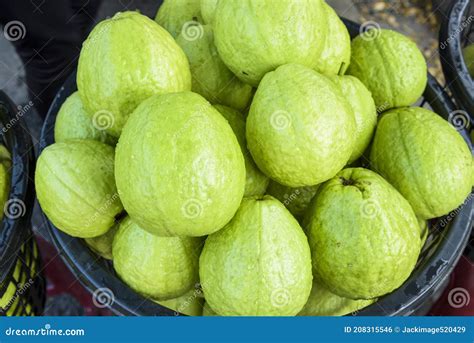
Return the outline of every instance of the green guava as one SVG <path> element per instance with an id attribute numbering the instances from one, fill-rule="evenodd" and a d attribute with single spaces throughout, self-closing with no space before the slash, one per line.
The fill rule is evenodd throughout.
<path id="1" fill-rule="evenodd" d="M 377 113 L 375 104 L 370 92 L 364 85 L 363 83 L 353 76 L 334 76 L 331 78 L 339 87 L 344 97 L 346 98 L 352 109 L 355 117 L 356 128 L 354 149 L 348 162 L 349 164 L 361 157 L 371 142 L 377 123 Z"/>
<path id="2" fill-rule="evenodd" d="M 418 218 L 418 222 L 419 224 L 420 230 L 421 246 L 423 247 L 426 241 L 429 234 L 429 228 L 427 220 L 425 220 Z"/>
<path id="3" fill-rule="evenodd" d="M 420 98 L 427 84 L 427 65 L 423 55 L 414 42 L 407 37 L 395 31 L 384 29 L 379 30 L 373 29 L 359 35 L 353 40 L 351 47 L 352 51 L 350 64 L 347 73 L 356 77 L 368 88 L 372 95 L 379 113 L 395 107 L 410 106 Z"/>
<path id="4" fill-rule="evenodd" d="M 221 230 L 209 236 L 206 241 L 200 259 L 200 279 L 206 301 L 213 310 L 220 315 L 273 316 L 294 316 L 302 309 L 308 298 L 312 283 L 311 258 L 307 239 L 298 223 L 284 206 L 271 196 L 245 198 L 233 219 Z"/>
<path id="5" fill-rule="evenodd" d="M 9 169 L 11 168 L 11 155 L 7 148 L 2 144 L 0 144 L 0 163 L 5 165 L 6 168 Z"/>
<path id="6" fill-rule="evenodd" d="M 217 5 L 214 22 L 215 43 L 220 56 L 229 69 L 241 80 L 253 86 L 257 86 L 264 75 L 282 65 L 290 63 L 299 63 L 311 68 L 315 67 L 326 39 L 327 29 L 326 14 L 321 0 L 302 0 L 298 1 L 288 0 L 243 0 L 239 1 L 229 0 L 220 0 Z"/>
<path id="7" fill-rule="evenodd" d="M 247 120 L 246 135 L 249 149 L 259 169 L 278 183 L 292 187 L 311 186 L 328 180 L 344 167 L 352 153 L 354 146 L 356 127 L 352 109 L 336 85 L 327 77 L 301 65 L 295 64 L 288 64 L 266 74 L 259 86 L 253 99 Z"/>
<path id="8" fill-rule="evenodd" d="M 474 168 L 472 154 L 467 144 L 456 129 L 435 113 L 423 108 L 412 107 L 396 109 L 389 111 L 383 115 L 378 124 L 372 145 L 370 158 L 373 169 L 383 176 L 409 201 L 417 215 L 423 219 L 428 219 L 442 216 L 457 208 L 471 192 Z"/>
<path id="9" fill-rule="evenodd" d="M 82 102 L 87 113 L 101 123 L 101 127 L 115 137 L 119 137 L 123 126 L 127 120 L 130 113 L 144 100 L 152 95 L 191 90 L 191 75 L 188 62 L 184 53 L 169 33 L 155 22 L 147 17 L 136 12 L 119 12 L 112 17 L 101 22 L 94 28 L 83 45 L 79 58 L 77 76 L 77 85 Z"/>
<path id="10" fill-rule="evenodd" d="M 463 53 L 464 61 L 471 76 L 472 77 L 474 77 L 474 44 L 470 44 L 465 48 L 463 49 Z"/>
<path id="11" fill-rule="evenodd" d="M 265 192 L 269 183 L 269 178 L 260 171 L 253 160 L 247 148 L 245 133 L 245 117 L 238 111 L 228 107 L 220 105 L 213 106 L 219 111 L 228 122 L 233 130 L 240 145 L 245 161 L 246 175 L 246 179 L 244 196 L 263 195 Z"/>
<path id="12" fill-rule="evenodd" d="M 299 312 L 298 316 L 343 316 L 355 312 L 368 306 L 376 301 L 376 299 L 362 300 L 355 300 L 338 296 L 332 292 L 322 283 L 314 280 L 309 298 L 303 309 Z"/>
<path id="13" fill-rule="evenodd" d="M 202 316 L 219 316 L 215 311 L 211 309 L 207 302 L 205 302 L 203 307 Z"/>
<path id="14" fill-rule="evenodd" d="M 350 63 L 351 53 L 351 40 L 350 35 L 345 25 L 334 10 L 324 2 L 324 12 L 326 16 L 328 30 L 322 50 L 317 63 L 314 69 L 319 72 L 328 75 L 343 75 L 346 71 Z"/>
<path id="15" fill-rule="evenodd" d="M 115 146 L 117 139 L 107 134 L 105 130 L 101 129 L 101 122 L 97 122 L 97 120 L 101 120 L 100 114 L 94 118 L 87 114 L 84 108 L 78 92 L 71 94 L 62 105 L 57 115 L 54 130 L 55 142 L 61 142 L 73 139 L 87 139 L 96 140 L 110 145 Z"/>
<path id="16" fill-rule="evenodd" d="M 341 171 L 333 178 L 320 187 L 311 207 L 308 211 L 308 215 L 306 231 L 309 237 L 315 273 L 324 285 L 334 293 L 342 297 L 353 299 L 372 299 L 388 293 L 399 287 L 408 277 L 416 264 L 420 249 L 420 230 L 417 219 L 409 203 L 391 185 L 375 172 L 361 168 L 349 168 Z"/>
<path id="17" fill-rule="evenodd" d="M 280 184 L 274 181 L 271 181 L 267 189 L 267 194 L 272 196 L 279 200 L 298 220 L 302 219 L 306 211 L 312 200 L 317 192 L 319 185 L 313 186 L 299 187 L 293 188 L 286 186 Z"/>
<path id="18" fill-rule="evenodd" d="M 215 14 L 218 0 L 201 0 L 200 3 L 201 9 L 201 13 L 205 24 L 209 24 L 212 25 L 214 21 L 215 17 Z"/>
<path id="19" fill-rule="evenodd" d="M 179 297 L 167 300 L 157 301 L 156 302 L 161 305 L 178 313 L 181 313 L 190 316 L 201 316 L 203 312 L 203 299 L 196 293 L 199 291 L 193 288 L 183 295 Z"/>
<path id="20" fill-rule="evenodd" d="M 126 284 L 139 293 L 159 301 L 171 299 L 181 296 L 191 289 L 198 281 L 198 268 L 199 256 L 202 246 L 201 238 L 183 237 L 161 237 L 152 234 L 138 226 L 130 217 L 126 217 L 121 223 L 113 241 L 113 258 L 115 271 Z"/>
<path id="21" fill-rule="evenodd" d="M 226 66 L 220 58 L 214 44 L 214 37 L 212 29 L 208 24 L 202 27 L 202 35 L 196 38 L 191 38 L 184 32 L 178 36 L 177 41 L 187 56 L 190 64 L 192 79 L 192 91 L 204 96 L 207 100 L 214 104 L 222 104 L 239 110 L 243 110 L 247 108 L 253 93 L 252 87 L 239 80 Z"/>
<path id="22" fill-rule="evenodd" d="M 120 201 L 114 181 L 114 148 L 101 142 L 90 140 L 72 140 L 53 144 L 44 149 L 38 159 L 35 174 L 35 182 L 37 197 L 42 210 L 57 228 L 74 237 L 87 238 L 99 236 L 107 232 L 114 224 L 116 215 L 123 211 L 123 207 Z"/>
<path id="23" fill-rule="evenodd" d="M 112 251 L 112 246 L 113 240 L 118 229 L 119 225 L 116 224 L 110 228 L 107 232 L 102 235 L 95 237 L 85 239 L 86 244 L 88 245 L 91 250 L 100 256 L 106 259 L 113 260 Z"/>
<path id="24" fill-rule="evenodd" d="M 143 228 L 155 234 L 165 236 L 203 236 L 221 229 L 233 216 L 237 210 L 244 194 L 246 174 L 244 159 L 238 141 L 229 124 L 219 112 L 200 95 L 190 92 L 183 92 L 154 96 L 146 100 L 134 111 L 126 125 L 118 144 L 115 170 L 117 187 L 127 213 Z"/>
<path id="25" fill-rule="evenodd" d="M 10 191 L 11 170 L 11 158 L 10 154 L 7 149 L 4 145 L 0 144 L 0 219 L 2 219 L 5 212 L 9 210 L 4 208 L 6 204 L 8 200 Z"/>
<path id="26" fill-rule="evenodd" d="M 200 24 L 204 23 L 201 14 L 201 7 L 200 0 L 164 0 L 157 13 L 155 19 L 156 22 L 163 27 L 175 38 L 182 32 L 186 32 L 193 37 L 199 36 L 201 29 Z"/>

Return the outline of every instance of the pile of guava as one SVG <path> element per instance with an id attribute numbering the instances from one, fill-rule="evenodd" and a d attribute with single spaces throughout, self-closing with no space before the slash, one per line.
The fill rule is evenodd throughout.
<path id="1" fill-rule="evenodd" d="M 165 0 L 154 21 L 136 12 L 122 12 L 97 24 L 82 46 L 77 74 L 77 91 L 67 99 L 56 118 L 55 143 L 45 148 L 38 160 L 35 179 L 38 199 L 44 213 L 59 230 L 84 240 L 91 250 L 112 262 L 117 275 L 136 292 L 175 311 L 191 315 L 252 316 L 343 315 L 366 307 L 401 286 L 411 275 L 429 230 L 425 221 L 447 214 L 462 205 L 472 188 L 474 178 L 472 153 L 457 129 L 427 108 L 411 107 L 422 95 L 427 83 L 427 64 L 416 44 L 402 34 L 387 29 L 364 30 L 352 40 L 343 22 L 323 0 Z"/>

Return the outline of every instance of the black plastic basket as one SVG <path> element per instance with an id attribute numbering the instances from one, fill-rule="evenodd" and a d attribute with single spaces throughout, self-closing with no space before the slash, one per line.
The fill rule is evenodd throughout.
<path id="1" fill-rule="evenodd" d="M 470 225 L 473 215 L 473 201 L 470 197 L 466 204 L 450 215 L 431 222 L 430 227 L 430 234 L 419 260 L 416 268 L 408 280 L 398 289 L 392 293 L 383 297 L 376 303 L 354 314 L 355 315 L 397 315 L 424 314 L 429 310 L 425 306 L 436 299 L 441 293 L 453 268 L 460 257 L 469 237 Z M 109 307 L 116 313 L 123 315 L 174 315 L 175 312 L 161 306 L 143 297 L 132 290 L 118 278 L 113 269 L 111 262 L 96 256 L 85 244 L 82 239 L 72 237 L 55 228 L 45 217 L 49 231 L 55 244 L 68 267 L 91 293 L 105 291 L 114 296 Z M 54 143 L 54 128 L 56 116 L 60 107 L 67 97 L 76 90 L 76 84 L 75 75 L 71 75 L 57 95 L 50 109 L 41 133 L 40 152 L 47 146 Z M 424 93 L 420 106 L 431 108 L 446 120 L 454 108 L 450 99 L 433 77 L 429 76 L 427 88 Z M 344 20 L 352 36 L 359 34 L 359 25 L 348 20 Z M 461 134 L 468 140 L 466 131 L 461 129 Z"/>
<path id="2" fill-rule="evenodd" d="M 439 38 L 440 42 L 439 51 L 447 86 L 451 91 L 459 108 L 461 108 L 467 113 L 471 126 L 474 120 L 474 81 L 469 74 L 466 64 L 463 57 L 462 49 L 470 43 L 474 43 L 474 13 L 471 7 L 471 0 L 454 0 L 448 15 L 444 17 L 441 26 Z"/>
<path id="3" fill-rule="evenodd" d="M 46 298 L 45 282 L 41 270 L 41 259 L 31 226 L 31 218 L 35 199 L 34 184 L 34 172 L 35 160 L 30 136 L 22 118 L 24 114 L 21 109 L 15 106 L 5 93 L 0 91 L 0 133 L 2 143 L 6 146 L 12 157 L 11 178 L 11 184 L 9 198 L 3 210 L 4 216 L 0 228 L 0 297 L 4 296 L 8 288 L 14 287 L 14 292 L 11 299 L 5 308 L 0 308 L 0 316 L 10 315 L 21 316 L 42 315 Z"/>

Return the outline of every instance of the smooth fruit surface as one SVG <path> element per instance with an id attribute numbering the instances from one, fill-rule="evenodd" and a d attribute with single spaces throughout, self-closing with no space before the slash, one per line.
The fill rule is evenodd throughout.
<path id="1" fill-rule="evenodd" d="M 176 311 L 176 313 L 181 313 L 190 316 L 199 316 L 203 315 L 203 299 L 197 295 L 197 290 L 193 288 L 183 295 L 179 297 L 167 300 L 157 301 L 157 303 L 170 309 Z"/>
<path id="2" fill-rule="evenodd" d="M 185 33 L 191 37 L 197 37 L 200 33 L 200 25 L 204 22 L 201 16 L 201 5 L 200 0 L 164 0 L 156 14 L 155 21 L 164 28 L 175 38 L 181 33 Z"/>
<path id="3" fill-rule="evenodd" d="M 114 267 L 121 279 L 133 289 L 139 293 L 157 300 L 167 300 L 181 296 L 192 288 L 198 281 L 198 268 L 199 256 L 202 246 L 202 240 L 198 238 L 170 237 L 160 237 L 145 231 L 128 217 L 122 221 L 113 241 L 113 247 Z"/>
<path id="4" fill-rule="evenodd" d="M 90 247 L 93 252 L 106 259 L 113 260 L 112 249 L 113 240 L 118 229 L 119 225 L 116 224 L 110 228 L 107 232 L 102 235 L 95 237 L 85 239 L 86 244 Z"/>
<path id="5" fill-rule="evenodd" d="M 239 110 L 243 110 L 248 107 L 253 91 L 252 87 L 239 80 L 227 67 L 218 55 L 217 50 L 214 44 L 214 36 L 212 28 L 208 25 L 200 26 L 200 35 L 195 37 L 191 37 L 186 32 L 182 32 L 177 38 L 177 42 L 181 47 L 189 59 L 192 77 L 192 91 L 202 95 L 209 101 L 214 104 L 222 104 Z"/>
<path id="6" fill-rule="evenodd" d="M 462 204 L 471 191 L 474 170 L 472 154 L 467 144 L 456 129 L 435 113 L 423 108 L 403 108 L 390 111 L 384 114 L 380 120 L 376 131 L 370 157 L 373 168 L 383 176 L 410 202 L 417 215 L 425 219 L 435 218 L 447 214 Z"/>
<path id="7" fill-rule="evenodd" d="M 343 95 L 347 100 L 353 110 L 356 126 L 356 130 L 354 148 L 348 163 L 351 163 L 360 157 L 368 147 L 372 139 L 377 123 L 377 113 L 375 104 L 370 92 L 364 85 L 363 83 L 356 78 L 348 75 L 349 76 L 335 76 L 331 78 L 340 88 Z"/>
<path id="8" fill-rule="evenodd" d="M 245 198 L 233 219 L 221 230 L 208 237 L 200 258 L 200 278 L 206 300 L 214 311 L 220 315 L 237 315 L 258 316 L 275 315 L 286 316 L 296 315 L 302 308 L 306 302 L 310 293 L 312 280 L 310 252 L 307 239 L 298 223 L 281 203 L 272 197 L 266 195 L 262 198 Z"/>
<path id="9" fill-rule="evenodd" d="M 116 215 L 123 210 L 114 181 L 114 149 L 110 146 L 100 142 L 91 140 L 72 140 L 65 142 L 56 143 L 45 148 L 38 159 L 35 174 L 35 182 L 37 197 L 42 209 L 54 225 L 59 229 L 74 237 L 88 238 L 102 235 L 113 226 Z"/>
<path id="10" fill-rule="evenodd" d="M 220 113 L 200 95 L 188 92 L 154 96 L 143 102 L 130 117 L 117 146 L 116 171 L 116 181 L 120 196 L 129 215 L 143 228 L 158 235 L 171 236 L 202 236 L 219 230 L 230 220 L 238 208 L 244 193 L 246 174 L 244 160 L 238 141 L 230 126 Z"/>
<path id="11" fill-rule="evenodd" d="M 99 141 L 114 146 L 116 143 L 116 139 L 108 135 L 105 130 L 101 127 L 100 115 L 94 118 L 87 113 L 84 108 L 78 92 L 76 91 L 66 99 L 66 100 L 62 105 L 57 115 L 54 130 L 54 134 L 55 142 L 61 142 L 74 139 L 90 139 Z"/>
<path id="12" fill-rule="evenodd" d="M 244 196 L 263 195 L 265 192 L 269 183 L 269 178 L 260 171 L 253 160 L 247 148 L 245 133 L 245 125 L 246 125 L 244 116 L 238 111 L 228 107 L 220 105 L 213 106 L 222 114 L 232 128 L 239 142 L 245 161 L 246 175 L 246 179 Z"/>
<path id="13" fill-rule="evenodd" d="M 249 149 L 258 167 L 268 176 L 279 183 L 292 187 L 310 186 L 318 184 L 334 176 L 348 161 L 354 147 L 355 133 L 355 119 L 351 108 L 336 85 L 325 76 L 301 65 L 289 64 L 280 67 L 276 70 L 265 75 L 254 97 L 247 120 L 246 135 Z"/>
<path id="14" fill-rule="evenodd" d="M 351 41 L 349 33 L 345 25 L 334 10 L 324 2 L 324 11 L 328 25 L 327 33 L 324 46 L 314 69 L 319 72 L 328 75 L 343 75 L 349 66 L 351 54 Z"/>
<path id="15" fill-rule="evenodd" d="M 219 54 L 224 62 L 239 79 L 256 87 L 265 74 L 284 64 L 291 63 L 299 63 L 312 68 L 317 62 L 326 37 L 327 30 L 323 2 L 319 0 L 302 0 L 298 1 L 288 0 L 244 0 L 240 1 L 228 0 L 218 1 L 214 23 L 215 41 Z"/>
<path id="16" fill-rule="evenodd" d="M 121 131 L 129 116 L 139 103 L 152 95 L 191 90 L 191 76 L 186 56 L 168 32 L 151 19 L 136 12 L 119 12 L 112 17 L 101 22 L 94 28 L 83 45 L 79 58 L 77 76 L 77 84 L 80 96 L 87 113 L 91 116 L 99 118 L 107 132 L 116 137 L 120 136 Z"/>
<path id="17" fill-rule="evenodd" d="M 214 21 L 217 4 L 218 0 L 202 0 L 200 1 L 201 9 L 201 13 L 205 24 L 208 24 L 212 25 Z"/>
<path id="18" fill-rule="evenodd" d="M 306 231 L 309 236 L 314 269 L 319 278 L 331 291 L 340 296 L 352 299 L 370 299 L 384 295 L 399 287 L 409 276 L 415 265 L 420 249 L 420 231 L 417 219 L 410 205 L 390 184 L 377 174 L 369 170 L 361 168 L 349 168 L 343 170 L 330 180 L 321 186 L 308 214 Z"/>
<path id="19" fill-rule="evenodd" d="M 352 42 L 351 62 L 347 73 L 356 77 L 370 90 L 379 113 L 395 107 L 410 106 L 420 98 L 427 84 L 427 65 L 423 55 L 414 42 L 407 37 L 395 31 L 383 29 L 379 30 L 373 29 L 356 37 Z"/>

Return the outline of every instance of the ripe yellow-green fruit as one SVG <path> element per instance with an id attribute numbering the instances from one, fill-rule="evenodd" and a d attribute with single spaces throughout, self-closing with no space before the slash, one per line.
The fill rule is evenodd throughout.
<path id="1" fill-rule="evenodd" d="M 316 65 L 326 39 L 327 29 L 326 14 L 321 0 L 277 0 L 243 0 L 239 1 L 229 0 L 220 0 L 217 4 L 214 22 L 215 41 L 220 57 L 233 73 L 241 80 L 253 86 L 257 86 L 264 75 L 282 65 L 290 63 L 298 63 L 312 68 Z"/>
<path id="2" fill-rule="evenodd" d="M 204 22 L 201 16 L 201 7 L 200 0 L 164 0 L 156 14 L 155 21 L 163 27 L 175 38 L 181 33 L 183 32 L 195 38 L 195 35 L 199 35 L 199 25 Z"/>
<path id="3" fill-rule="evenodd" d="M 37 197 L 42 210 L 57 228 L 74 237 L 88 238 L 99 236 L 107 232 L 113 225 L 115 221 L 115 216 L 122 212 L 123 208 L 116 189 L 114 175 L 114 148 L 101 142 L 90 140 L 73 140 L 53 144 L 44 149 L 37 161 L 35 176 L 35 182 Z"/>
<path id="4" fill-rule="evenodd" d="M 184 53 L 167 31 L 155 22 L 147 17 L 136 12 L 127 11 L 118 13 L 96 25 L 83 44 L 78 61 L 77 82 L 79 93 L 85 109 L 89 115 L 100 119 L 109 134 L 118 137 L 130 114 L 142 101 L 155 94 L 161 94 L 191 90 L 191 76 L 188 62 Z"/>
<path id="5" fill-rule="evenodd" d="M 183 314 L 190 316 L 201 316 L 203 313 L 203 304 L 204 300 L 197 292 L 199 291 L 193 288 L 183 295 L 179 297 L 167 300 L 157 301 L 156 302 L 161 305 L 177 312 Z"/>
<path id="6" fill-rule="evenodd" d="M 118 229 L 119 225 L 116 224 L 110 228 L 107 232 L 102 235 L 95 237 L 85 239 L 86 244 L 90 247 L 93 252 L 106 259 L 113 260 L 112 249 L 113 240 Z"/>
<path id="7" fill-rule="evenodd" d="M 267 194 L 274 197 L 284 204 L 287 209 L 294 215 L 296 219 L 301 220 L 306 212 L 307 209 L 317 192 L 319 185 L 313 186 L 299 187 L 293 188 L 286 186 L 280 184 L 272 180 L 269 185 L 267 190 Z"/>
<path id="8" fill-rule="evenodd" d="M 205 302 L 203 308 L 202 316 L 218 316 L 218 315 L 215 311 L 211 309 L 207 302 Z"/>
<path id="9" fill-rule="evenodd" d="M 233 219 L 221 230 L 207 237 L 200 259 L 200 278 L 205 298 L 213 310 L 220 315 L 275 316 L 294 316 L 302 309 L 308 298 L 311 289 L 312 279 L 310 251 L 306 237 L 298 223 L 281 203 L 270 196 L 245 198 Z"/>
<path id="10" fill-rule="evenodd" d="M 201 0 L 200 3 L 201 9 L 201 13 L 205 24 L 209 24 L 212 25 L 214 21 L 215 17 L 215 14 L 218 0 Z"/>
<path id="11" fill-rule="evenodd" d="M 246 179 L 244 196 L 263 195 L 265 192 L 269 183 L 269 178 L 260 171 L 253 160 L 247 148 L 245 133 L 245 125 L 246 125 L 244 116 L 238 111 L 228 107 L 220 105 L 213 106 L 222 114 L 232 128 L 239 142 L 245 161 L 246 175 Z"/>
<path id="12" fill-rule="evenodd" d="M 379 121 L 372 146 L 370 156 L 372 168 L 386 179 L 409 201 L 417 215 L 423 219 L 435 218 L 446 214 L 460 206 L 471 192 L 474 175 L 473 157 L 467 144 L 456 129 L 435 113 L 426 109 L 414 107 L 395 109 L 385 113 Z"/>
<path id="13" fill-rule="evenodd" d="M 356 37 L 352 42 L 351 62 L 347 74 L 357 77 L 371 92 L 379 113 L 396 107 L 410 106 L 420 98 L 427 84 L 427 65 L 423 55 L 414 42 L 407 37 L 395 31 L 383 29 L 372 29 Z"/>
<path id="14" fill-rule="evenodd" d="M 119 229 L 114 238 L 112 254 L 114 259 L 114 268 L 123 281 L 140 294 L 150 297 L 159 301 L 180 297 L 192 288 L 198 281 L 198 268 L 199 256 L 202 246 L 202 240 L 198 238 L 172 237 L 162 237 L 153 235 L 140 227 L 128 217 L 121 221 Z"/>
<path id="15" fill-rule="evenodd" d="M 8 200 L 10 191 L 11 170 L 11 157 L 9 152 L 4 145 L 0 144 L 0 219 L 2 219 L 5 212 L 9 210 L 4 208 Z"/>

